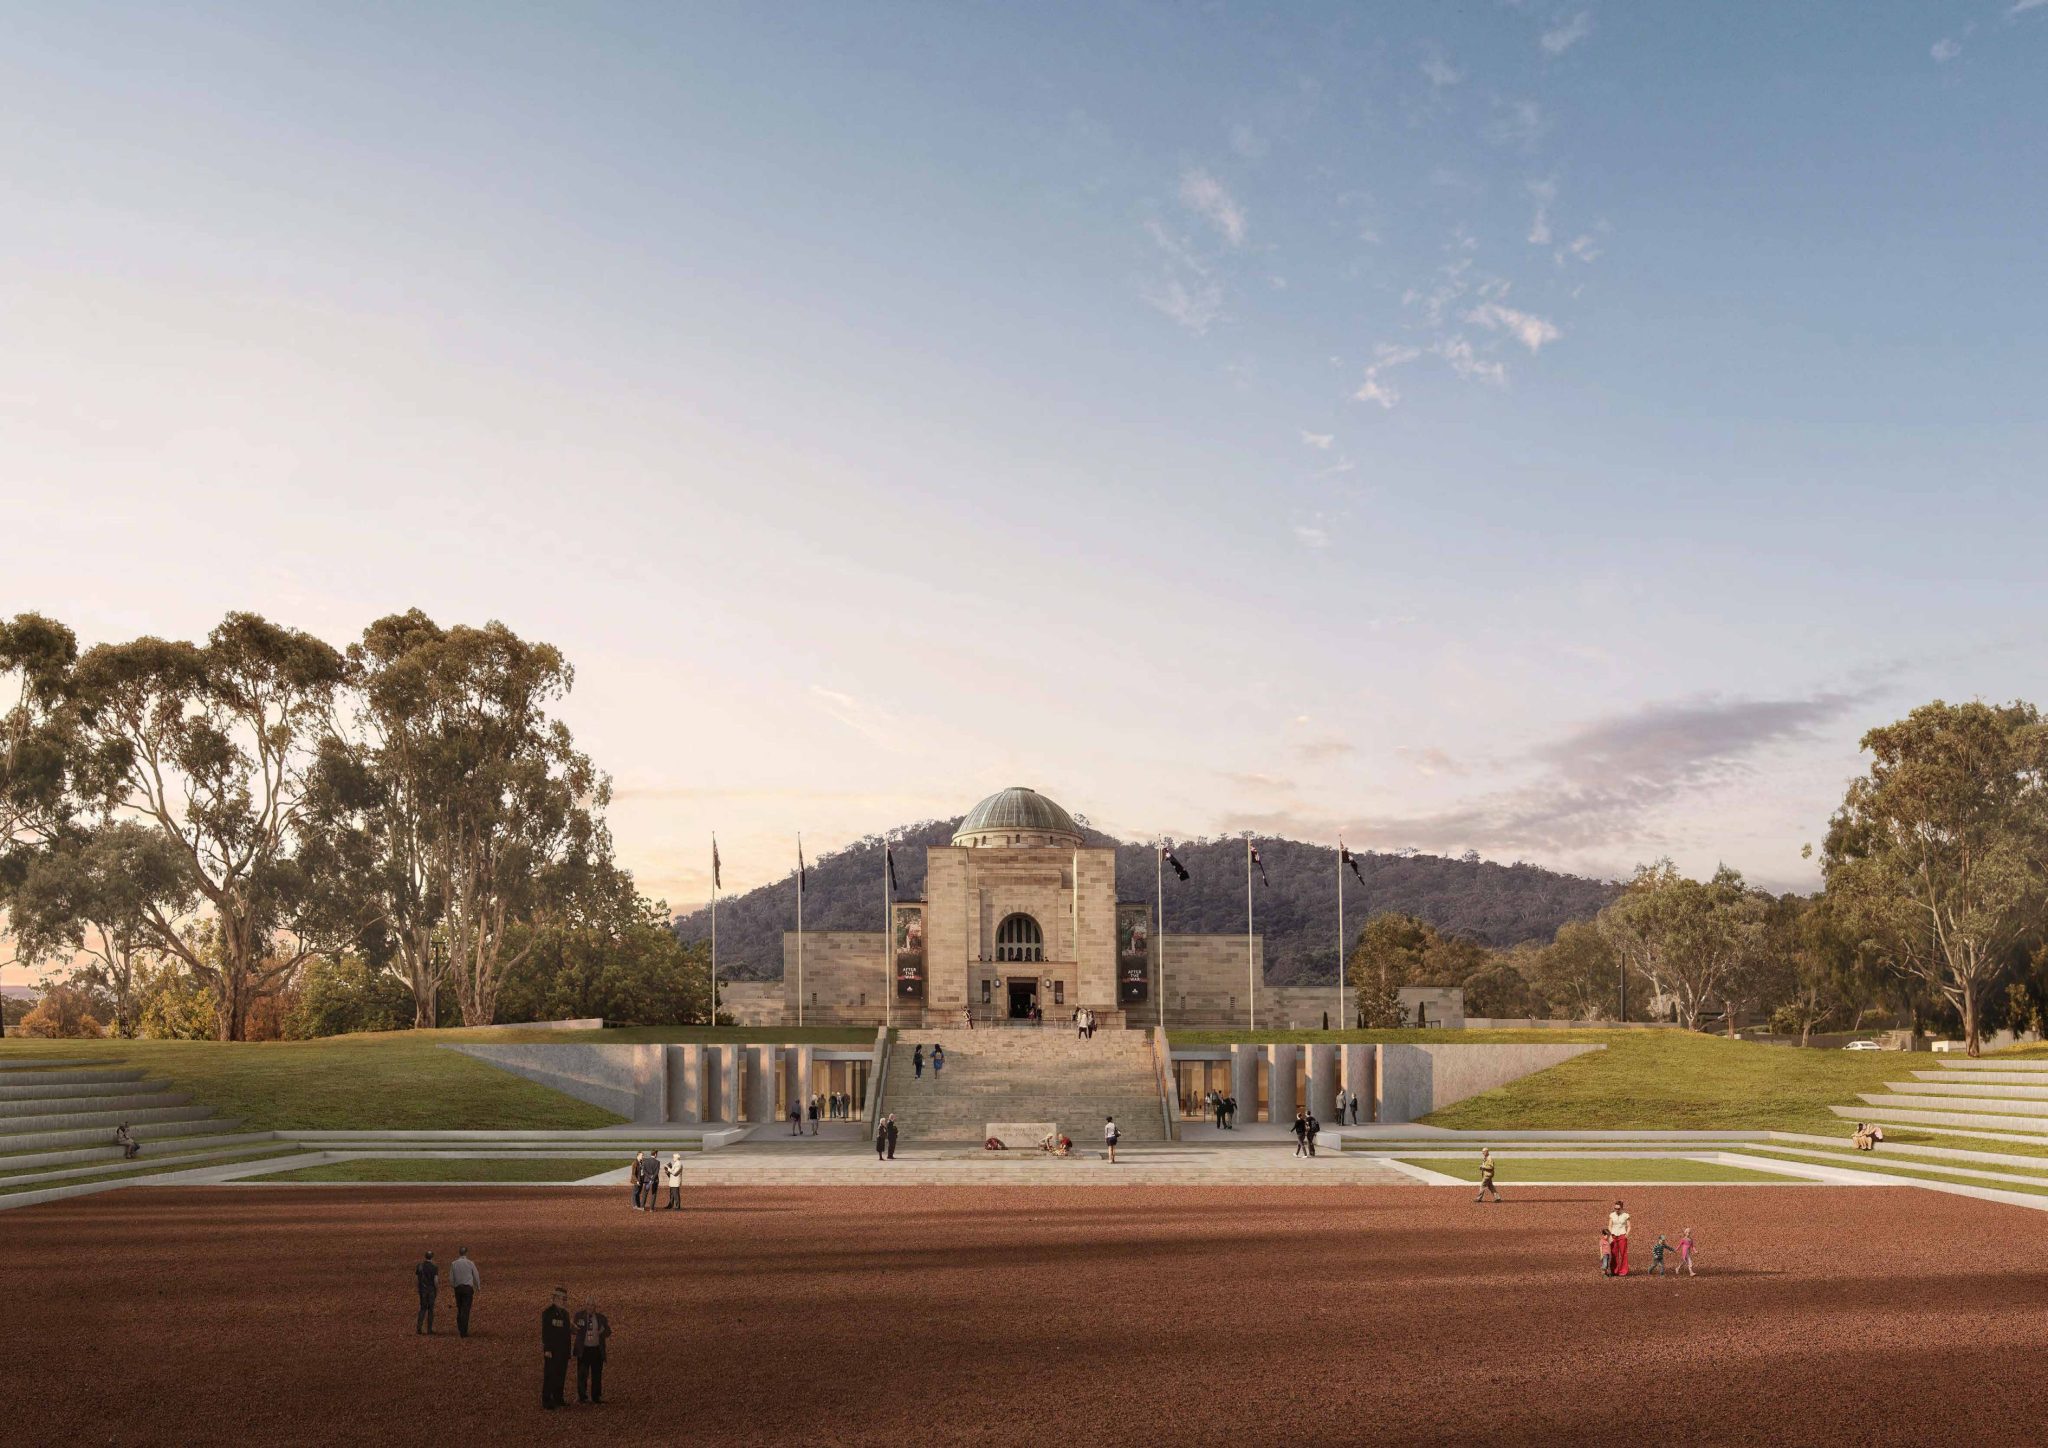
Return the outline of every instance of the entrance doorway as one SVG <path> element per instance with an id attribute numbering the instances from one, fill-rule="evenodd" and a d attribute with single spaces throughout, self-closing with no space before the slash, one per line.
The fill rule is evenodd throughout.
<path id="1" fill-rule="evenodd" d="M 1008 999 L 1008 1018 L 1014 1020 L 1029 1019 L 1037 1000 L 1038 982 L 1035 978 L 1011 978 L 1007 981 Z"/>

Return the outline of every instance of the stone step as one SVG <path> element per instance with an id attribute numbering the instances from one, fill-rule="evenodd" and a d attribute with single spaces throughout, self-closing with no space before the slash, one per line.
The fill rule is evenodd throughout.
<path id="1" fill-rule="evenodd" d="M 81 1165 L 94 1162 L 117 1161 L 121 1159 L 121 1149 L 115 1146 L 96 1145 L 0 1155 L 0 1171 L 26 1170 L 46 1166 Z M 280 1144 L 275 1134 L 267 1131 L 258 1133 L 225 1132 L 216 1136 L 190 1136 L 174 1138 L 177 1150 L 205 1150 L 259 1140 L 268 1145 Z"/>
<path id="2" fill-rule="evenodd" d="M 2012 1116 L 2033 1116 L 2048 1117 L 2048 1099 L 2016 1099 L 2002 1096 L 1965 1098 L 1927 1094 L 1900 1093 L 1888 1096 L 1875 1093 L 1864 1093 L 1858 1098 L 1875 1107 L 1899 1110 L 1924 1110 L 1947 1111 L 1961 1109 L 1980 1110 L 1988 1114 Z"/>
<path id="3" fill-rule="evenodd" d="M 2019 1088 L 2014 1094 L 2023 1096 L 2039 1091 L 2048 1091 L 2048 1074 L 1988 1071 L 1965 1073 L 1942 1071 L 1915 1071 L 1913 1075 L 1918 1079 L 1910 1083 L 1888 1082 L 1886 1086 L 1896 1091 L 1955 1090 L 1991 1089 L 2002 1086 Z"/>
<path id="4" fill-rule="evenodd" d="M 1885 1083 L 1890 1091 L 1904 1095 L 1937 1095 L 1947 1097 L 2016 1100 L 2048 1100 L 2048 1080 L 2037 1084 L 2009 1084 L 1996 1081 L 1984 1082 L 1979 1078 L 1973 1077 L 1967 1080 L 1896 1082 Z"/>
<path id="5" fill-rule="evenodd" d="M 90 1073 L 92 1077 L 106 1079 L 85 1079 L 86 1072 L 79 1076 L 37 1081 L 20 1085 L 16 1076 L 0 1076 L 0 1102 L 42 1099 L 74 1099 L 95 1096 L 140 1094 L 168 1089 L 171 1083 L 165 1080 L 144 1080 L 142 1071 Z M 57 1073 L 18 1073 L 22 1075 L 53 1075 Z"/>
<path id="6" fill-rule="evenodd" d="M 1871 1105 L 1862 1107 L 1830 1107 L 1831 1112 L 1845 1120 L 1873 1122 L 1889 1126 L 1947 1127 L 2001 1131 L 2020 1139 L 2048 1141 L 2048 1123 L 2039 1118 L 1998 1114 L 1994 1112 L 1978 1112 Z"/>
<path id="7" fill-rule="evenodd" d="M 5 1132 L 16 1120 L 41 1119 L 72 1115 L 118 1115 L 124 1112 L 145 1112 L 189 1105 L 190 1097 L 180 1094 L 159 1090 L 154 1092 L 76 1097 L 46 1097 L 16 1100 L 0 1100 L 0 1132 Z"/>
<path id="8" fill-rule="evenodd" d="M 176 1148 L 162 1147 L 156 1152 L 146 1151 L 132 1163 L 122 1159 L 117 1148 L 111 1159 L 81 1165 L 34 1170 L 14 1170 L 19 1164 L 14 1158 L 0 1158 L 0 1188 L 34 1182 L 55 1182 L 91 1176 L 115 1168 L 129 1166 L 169 1171 L 248 1157 L 282 1149 L 282 1145 L 263 1134 L 226 1145 L 205 1146 L 180 1142 Z"/>
<path id="9" fill-rule="evenodd" d="M 1946 1070 L 1975 1072 L 1980 1071 L 2005 1071 L 2031 1074 L 2036 1073 L 2048 1074 L 2048 1059 L 2003 1059 L 1994 1057 L 1974 1059 L 1947 1059 L 1940 1063 Z"/>
<path id="10" fill-rule="evenodd" d="M 202 1119 L 212 1114 L 212 1107 L 181 1105 L 172 1106 L 147 1106 L 134 1109 L 108 1110 L 91 1109 L 54 1112 L 0 1118 L 0 1143 L 12 1135 L 49 1131 L 103 1129 L 111 1133 L 124 1122 L 134 1128 L 144 1124 Z"/>
<path id="11" fill-rule="evenodd" d="M 6 1046 L 0 1044 L 0 1076 L 9 1076 L 16 1071 L 60 1070 L 78 1068 L 97 1068 L 119 1063 L 117 1058 L 49 1058 L 34 1056 L 16 1056 L 9 1054 Z"/>
<path id="12" fill-rule="evenodd" d="M 18 1092 L 31 1092 L 46 1085 L 99 1085 L 121 1081 L 139 1081 L 144 1074 L 138 1066 L 131 1069 L 105 1069 L 101 1071 L 38 1071 L 34 1069 L 15 1069 L 11 1071 L 0 1071 L 0 1096 L 13 1096 Z"/>
<path id="13" fill-rule="evenodd" d="M 101 1147 L 111 1141 L 114 1125 L 97 1127 L 58 1129 L 0 1134 L 0 1155 L 22 1152 L 39 1152 L 69 1147 Z M 236 1120 L 212 1118 L 198 1108 L 187 1108 L 186 1112 L 198 1112 L 196 1116 L 165 1122 L 131 1123 L 133 1135 L 140 1141 L 147 1142 L 177 1137 L 230 1132 L 240 1123 Z"/>

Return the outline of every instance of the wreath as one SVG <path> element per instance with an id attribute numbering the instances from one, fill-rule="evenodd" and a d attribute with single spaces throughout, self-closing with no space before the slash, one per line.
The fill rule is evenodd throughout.
<path id="1" fill-rule="evenodd" d="M 998 1138 L 991 1136 L 984 1141 L 984 1149 L 990 1151 L 998 1151 L 1007 1150 L 1005 1143 Z"/>

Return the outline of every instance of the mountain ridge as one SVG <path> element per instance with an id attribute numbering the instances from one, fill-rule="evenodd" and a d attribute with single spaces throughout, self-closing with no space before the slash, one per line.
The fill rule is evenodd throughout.
<path id="1" fill-rule="evenodd" d="M 1365 878 L 1345 877 L 1345 932 L 1352 944 L 1369 916 L 1390 911 L 1418 916 L 1443 931 L 1499 947 L 1552 939 L 1560 924 L 1590 918 L 1620 891 L 1619 885 L 1521 863 L 1505 865 L 1479 859 L 1353 851 Z M 1252 885 L 1256 931 L 1265 937 L 1266 981 L 1274 986 L 1333 982 L 1337 965 L 1336 848 L 1272 837 L 1257 841 L 1268 881 Z M 1246 908 L 1241 837 L 1180 841 L 1174 848 L 1192 878 L 1183 883 L 1167 872 L 1165 910 L 1168 933 L 1243 933 Z M 795 927 L 796 887 L 793 870 L 786 878 L 719 900 L 719 974 L 735 981 L 781 979 L 782 932 Z M 805 928 L 809 930 L 878 930 L 883 840 L 869 836 L 810 862 L 805 892 Z M 958 817 L 914 823 L 891 833 L 899 901 L 922 895 L 927 847 L 950 843 Z M 1153 845 L 1120 841 L 1083 826 L 1089 844 L 1116 848 L 1119 899 L 1152 901 L 1155 892 Z M 671 926 L 686 943 L 710 938 L 709 906 L 676 917 Z"/>

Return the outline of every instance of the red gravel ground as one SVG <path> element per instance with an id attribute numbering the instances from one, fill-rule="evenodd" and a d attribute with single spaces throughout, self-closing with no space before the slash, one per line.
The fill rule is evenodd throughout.
<path id="1" fill-rule="evenodd" d="M 1611 1197 L 1594 1187 L 1533 1190 L 1481 1207 L 1461 1188 L 706 1189 L 686 1214 L 632 1215 L 623 1189 L 163 1189 L 120 1192 L 0 1215 L 5 1252 L 0 1338 L 9 1443 L 878 1443 L 900 1448 L 949 1443 L 1612 1442 L 2027 1442 L 2048 1392 L 2048 1217 L 1924 1190 L 1700 1186 L 1627 1189 L 1641 1244 L 1690 1224 L 1703 1244 L 1697 1280 L 1599 1278 L 1596 1235 Z M 616 1327 L 605 1406 L 540 1411 L 537 1317 L 555 1283 L 596 1295 Z M 466 1241 L 484 1271 L 475 1337 L 459 1341 L 444 1286 L 440 1337 L 415 1338 L 411 1268 L 427 1244 L 443 1262 Z"/>

